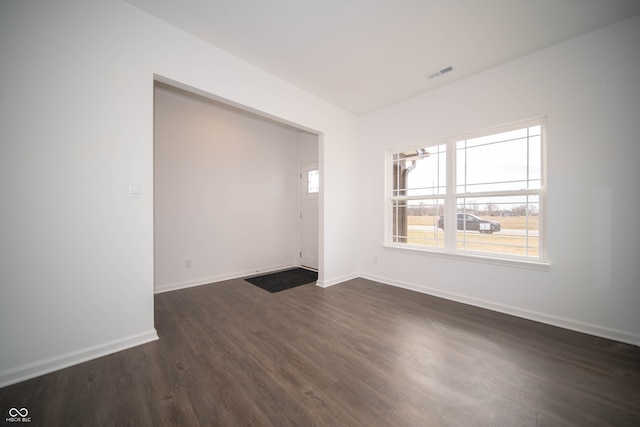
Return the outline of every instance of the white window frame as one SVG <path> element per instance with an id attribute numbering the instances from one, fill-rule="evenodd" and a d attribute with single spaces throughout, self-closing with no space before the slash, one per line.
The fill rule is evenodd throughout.
<path id="1" fill-rule="evenodd" d="M 385 191 L 385 237 L 384 246 L 389 248 L 451 258 L 544 270 L 548 269 L 550 265 L 547 255 L 547 243 L 546 224 L 547 220 L 546 203 L 547 184 L 546 173 L 547 166 L 546 155 L 547 133 L 545 116 L 530 119 L 459 135 L 448 138 L 391 150 L 385 153 L 386 186 Z M 393 241 L 393 201 L 400 199 L 393 196 L 393 162 L 395 154 L 439 145 L 446 144 L 446 192 L 444 196 L 444 248 L 412 244 Z M 456 141 L 467 140 L 523 128 L 540 125 L 541 135 L 540 160 L 541 164 L 540 189 L 534 189 L 499 191 L 488 191 L 468 193 L 456 193 L 457 185 L 457 150 Z M 533 195 L 539 197 L 538 221 L 539 257 L 510 255 L 501 253 L 479 252 L 456 248 L 457 230 L 457 199 L 464 196 L 476 198 L 516 195 Z M 418 196 L 409 196 L 404 200 L 422 198 Z"/>

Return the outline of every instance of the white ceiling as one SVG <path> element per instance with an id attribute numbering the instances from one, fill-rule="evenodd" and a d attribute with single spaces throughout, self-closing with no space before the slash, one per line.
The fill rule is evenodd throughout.
<path id="1" fill-rule="evenodd" d="M 256 0 L 126 0 L 132 4 L 163 20 L 338 106 L 355 114 L 362 114 L 432 89 L 631 16 L 640 13 L 640 0 Z M 426 79 L 427 74 L 452 65 L 455 70 L 432 80 Z"/>

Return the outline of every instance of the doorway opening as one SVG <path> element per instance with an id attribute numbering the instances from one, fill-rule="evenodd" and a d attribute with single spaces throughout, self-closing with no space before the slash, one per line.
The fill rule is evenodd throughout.
<path id="1" fill-rule="evenodd" d="M 281 120 L 165 79 L 155 79 L 154 90 L 154 287 L 156 293 L 303 265 L 299 254 L 308 254 L 304 266 L 318 270 L 320 204 L 318 179 L 314 203 L 302 198 L 298 176 L 304 165 L 315 163 L 316 179 L 320 173 L 320 134 Z M 305 221 L 296 221 L 303 209 Z"/>

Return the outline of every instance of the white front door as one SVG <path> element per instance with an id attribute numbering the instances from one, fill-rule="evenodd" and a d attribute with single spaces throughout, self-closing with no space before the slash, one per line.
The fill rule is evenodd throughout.
<path id="1" fill-rule="evenodd" d="M 301 209 L 300 216 L 300 265 L 318 270 L 318 213 L 320 184 L 318 163 L 314 162 L 301 165 L 300 182 L 300 205 Z"/>

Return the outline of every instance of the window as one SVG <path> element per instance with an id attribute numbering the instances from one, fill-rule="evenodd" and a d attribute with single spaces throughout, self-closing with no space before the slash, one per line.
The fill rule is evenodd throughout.
<path id="1" fill-rule="evenodd" d="M 309 170 L 307 174 L 308 174 L 307 179 L 307 193 L 309 194 L 314 193 L 318 193 L 319 191 L 319 170 L 315 169 L 317 170 Z"/>
<path id="2" fill-rule="evenodd" d="M 496 129 L 448 139 L 388 153 L 388 206 L 391 212 L 388 219 L 387 245 L 488 257 L 521 259 L 540 262 L 545 260 L 543 240 L 544 184 L 543 173 L 544 119 L 538 119 Z"/>

